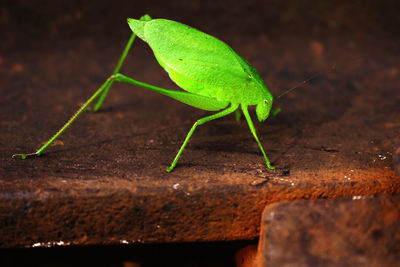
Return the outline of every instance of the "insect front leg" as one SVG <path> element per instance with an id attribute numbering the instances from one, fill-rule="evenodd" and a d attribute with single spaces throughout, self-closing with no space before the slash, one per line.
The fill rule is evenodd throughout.
<path id="1" fill-rule="evenodd" d="M 251 118 L 248 112 L 247 105 L 243 105 L 242 103 L 241 107 L 244 115 L 248 123 L 250 130 L 259 146 L 262 153 L 265 159 L 267 167 L 272 170 L 276 168 L 275 167 L 271 165 L 269 160 L 265 153 L 263 148 L 256 133 L 256 131 L 251 119 Z"/>

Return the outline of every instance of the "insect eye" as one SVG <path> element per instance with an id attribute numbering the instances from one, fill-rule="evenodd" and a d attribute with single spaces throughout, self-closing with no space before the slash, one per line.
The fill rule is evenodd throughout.
<path id="1" fill-rule="evenodd" d="M 269 104 L 268 100 L 265 99 L 264 102 L 267 104 Z"/>

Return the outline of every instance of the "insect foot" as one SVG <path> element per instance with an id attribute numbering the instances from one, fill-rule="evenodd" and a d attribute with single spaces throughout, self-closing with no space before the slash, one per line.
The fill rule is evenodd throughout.
<path id="1" fill-rule="evenodd" d="M 275 168 L 276 167 L 272 165 L 268 162 L 266 162 L 267 167 L 271 170 L 274 170 Z"/>
<path id="2" fill-rule="evenodd" d="M 14 154 L 13 153 L 12 158 L 15 158 L 20 157 L 21 159 L 25 159 L 29 157 L 34 157 L 39 156 L 39 154 L 35 152 L 36 153 L 22 154 Z"/>

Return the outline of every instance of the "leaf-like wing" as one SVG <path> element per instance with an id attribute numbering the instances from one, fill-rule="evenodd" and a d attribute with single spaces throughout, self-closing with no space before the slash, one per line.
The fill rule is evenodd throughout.
<path id="1" fill-rule="evenodd" d="M 152 49 L 157 59 L 170 75 L 171 79 L 185 90 L 193 93 L 215 97 L 222 99 L 229 89 L 244 88 L 249 81 L 249 74 L 238 60 L 238 55 L 227 45 L 223 42 L 215 38 L 200 31 L 180 23 L 163 19 L 155 19 L 146 23 L 144 29 L 144 34 L 145 40 Z"/>

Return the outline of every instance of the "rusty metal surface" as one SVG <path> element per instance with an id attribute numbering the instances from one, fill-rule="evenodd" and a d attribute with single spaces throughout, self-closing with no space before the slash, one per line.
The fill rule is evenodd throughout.
<path id="1" fill-rule="evenodd" d="M 330 198 L 400 192 L 400 179 L 392 167 L 392 152 L 400 140 L 399 46 L 396 31 L 390 22 L 396 22 L 395 3 L 386 0 L 386 6 L 371 1 L 362 6 L 343 3 L 333 6 L 304 2 L 302 7 L 294 1 L 284 5 L 272 1 L 268 4 L 257 3 L 234 5 L 224 13 L 226 7 L 206 1 L 187 6 L 178 1 L 169 3 L 167 7 L 150 2 L 108 6 L 104 4 L 97 7 L 90 1 L 83 5 L 40 1 L 42 6 L 29 3 L 10 4 L 2 9 L 1 18 L 0 73 L 0 247 L 24 247 L 69 244 L 113 244 L 143 242 L 169 242 L 250 239 L 258 236 L 260 214 L 266 204 L 284 200 L 310 198 Z M 267 169 L 245 121 L 237 123 L 232 116 L 203 125 L 197 129 L 174 171 L 168 174 L 164 171 L 175 155 L 187 132 L 195 121 L 209 113 L 197 110 L 140 88 L 120 84 L 113 87 L 103 109 L 96 114 L 86 113 L 41 157 L 30 160 L 11 159 L 13 153 L 32 152 L 55 132 L 110 74 L 130 34 L 124 19 L 128 16 L 137 17 L 146 12 L 156 17 L 164 17 L 184 22 L 223 39 L 257 68 L 271 90 L 276 95 L 318 71 L 323 73 L 308 85 L 276 101 L 284 109 L 278 116 L 256 125 L 262 144 L 277 168 L 274 172 Z M 138 40 L 121 73 L 167 88 L 176 88 L 157 64 L 148 48 Z M 337 63 L 336 71 L 325 71 Z"/>
<path id="2" fill-rule="evenodd" d="M 386 266 L 398 266 L 400 262 L 400 195 L 395 196 L 365 197 L 360 196 L 349 199 L 296 201 L 274 204 L 267 206 L 263 214 L 257 260 L 255 266 Z"/>

